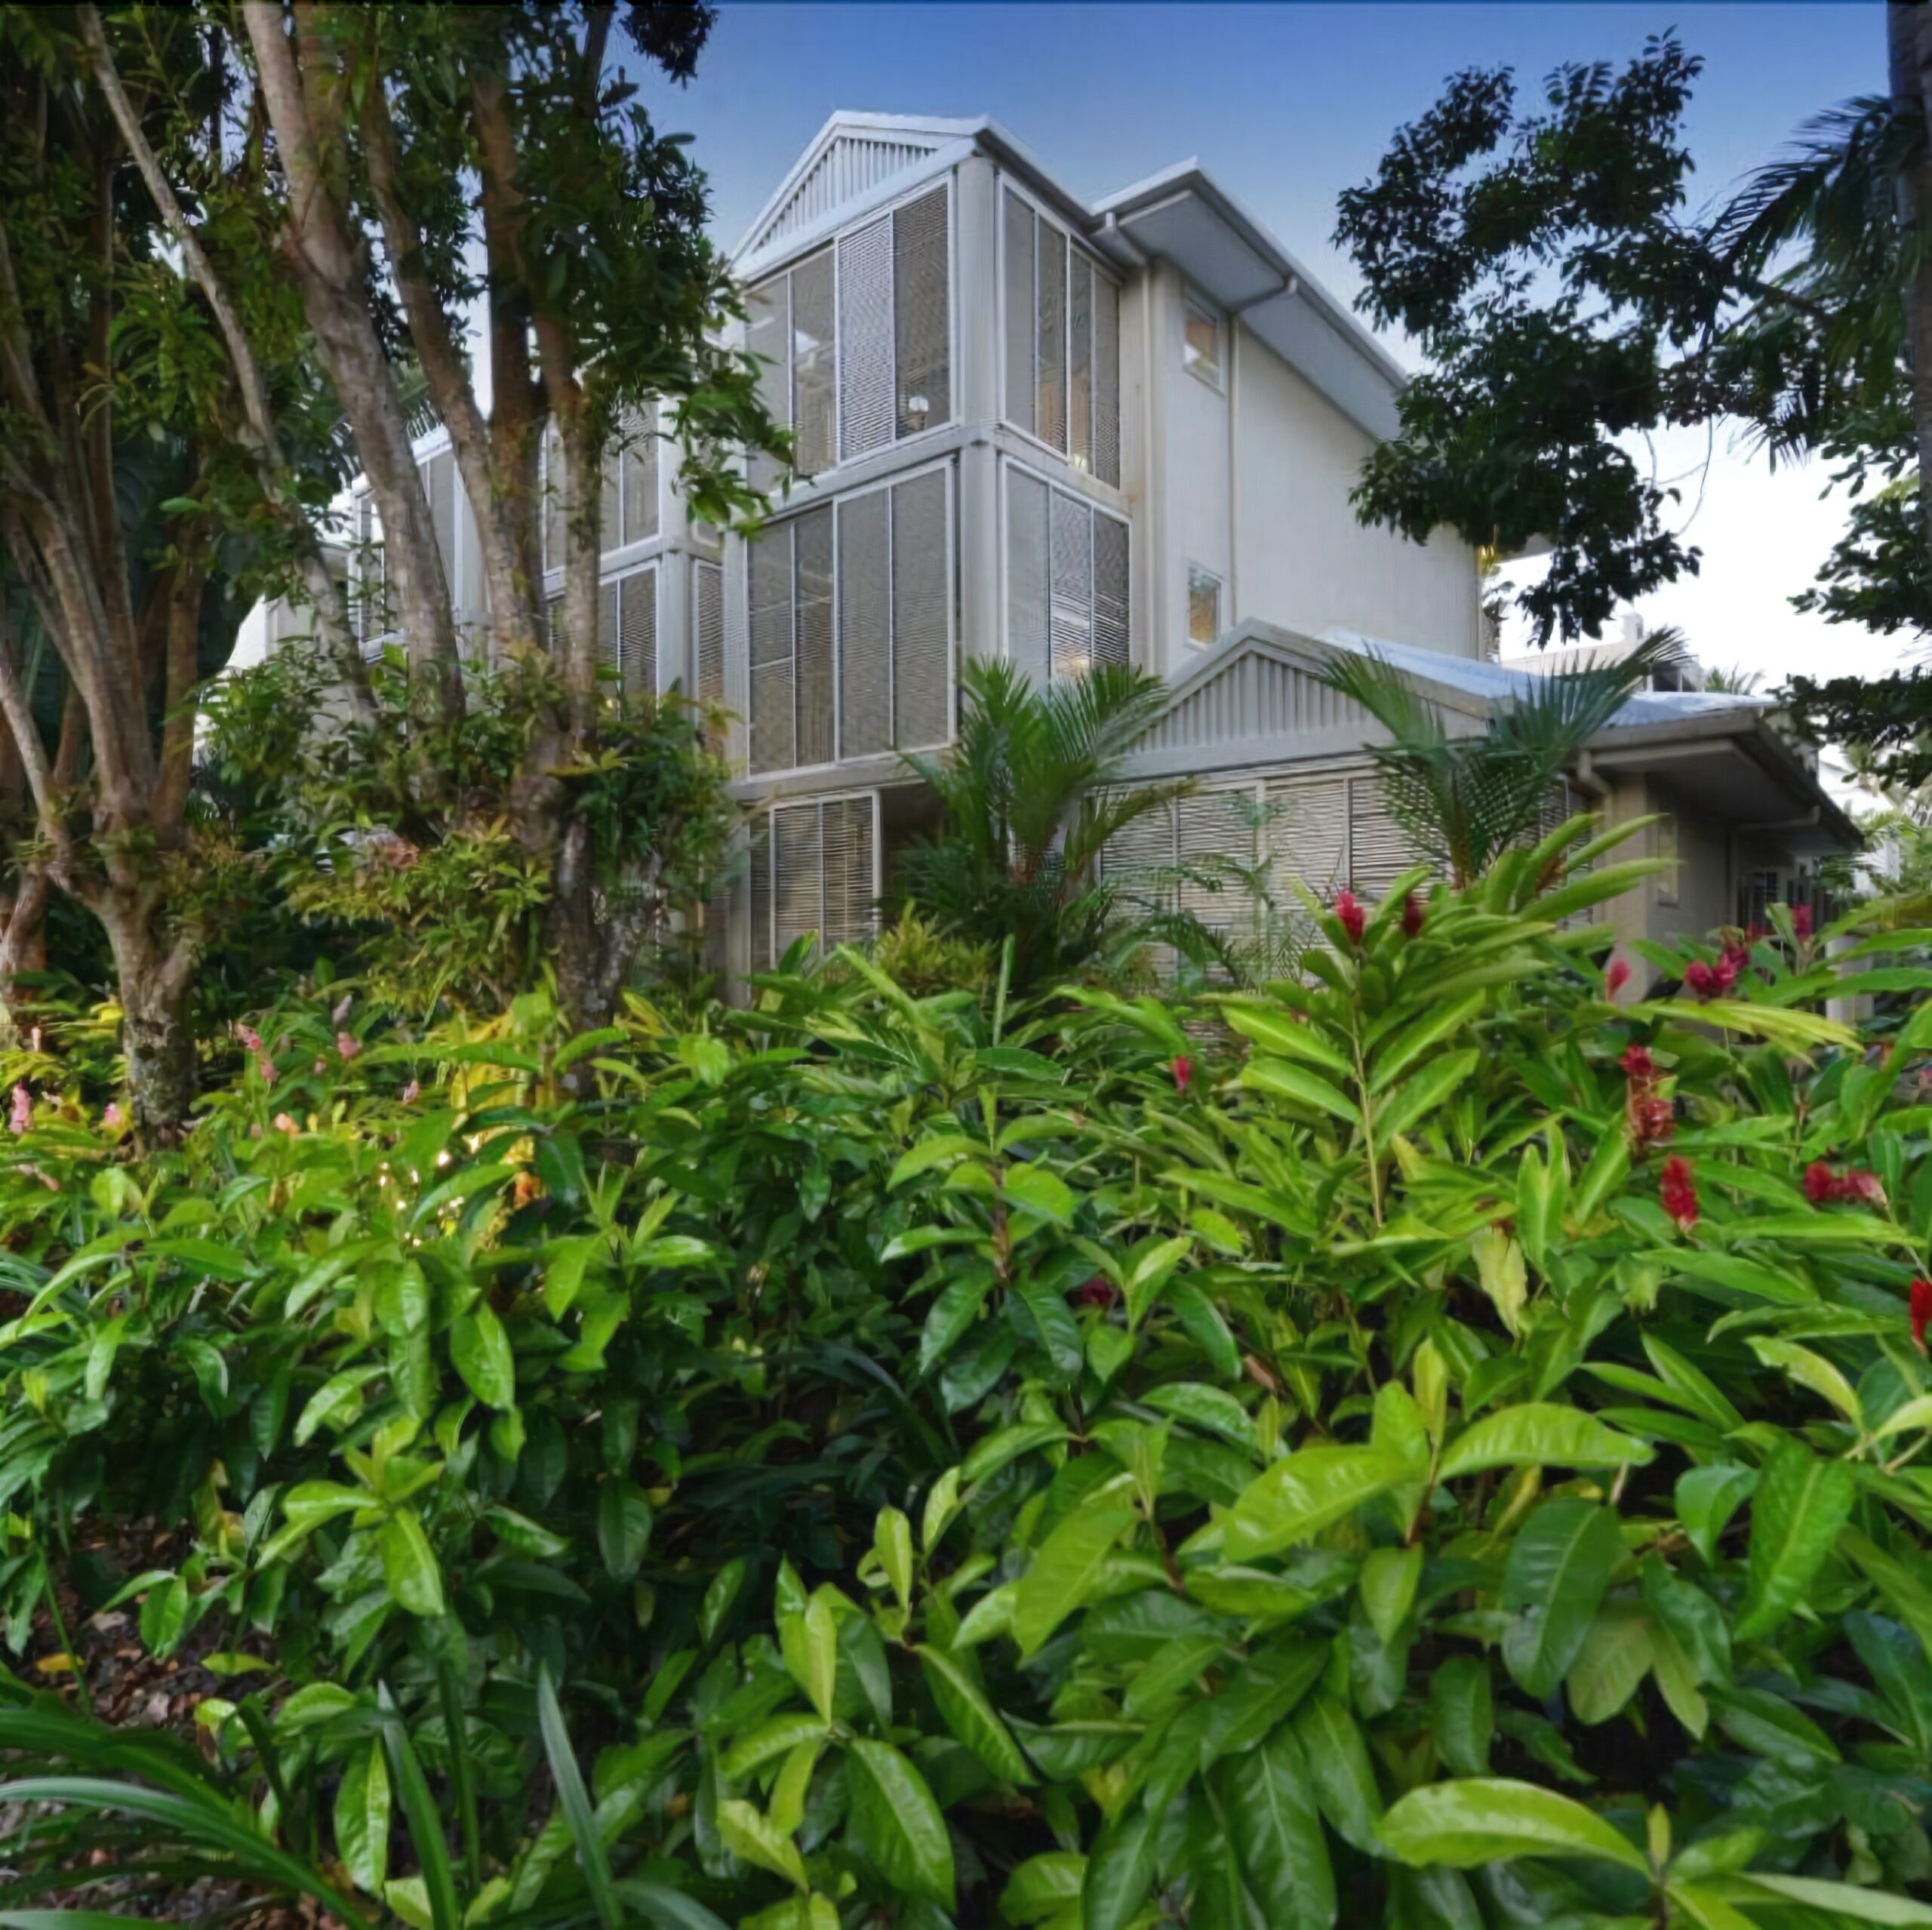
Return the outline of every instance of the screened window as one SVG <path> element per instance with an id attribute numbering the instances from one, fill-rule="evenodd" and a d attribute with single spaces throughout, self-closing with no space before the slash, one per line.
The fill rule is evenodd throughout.
<path id="1" fill-rule="evenodd" d="M 1128 661 L 1130 626 L 1129 545 L 1127 523 L 1015 465 L 1006 466 L 1007 649 L 1010 657 L 1034 684 L 1078 676 L 1097 663 Z"/>
<path id="2" fill-rule="evenodd" d="M 758 772 L 801 768 L 872 754 L 935 746 L 950 737 L 952 627 L 949 472 L 935 468 L 887 487 L 861 491 L 771 526 L 749 549 L 750 769 Z"/>
<path id="3" fill-rule="evenodd" d="M 656 405 L 626 408 L 622 413 L 605 458 L 601 505 L 601 547 L 606 552 L 653 538 L 659 534 L 659 442 Z"/>
<path id="4" fill-rule="evenodd" d="M 795 473 L 804 477 L 951 420 L 949 195 L 943 183 L 842 235 L 835 244 L 759 285 L 748 294 L 749 348 L 761 359 L 760 396 L 771 415 L 794 432 Z M 768 489 L 778 480 L 778 466 L 762 457 L 753 464 L 754 482 Z"/>
<path id="5" fill-rule="evenodd" d="M 1220 577 L 1199 565 L 1189 564 L 1187 578 L 1188 634 L 1189 643 L 1199 647 L 1211 645 L 1218 639 L 1222 626 L 1221 608 L 1222 585 Z"/>
<path id="6" fill-rule="evenodd" d="M 691 657 L 697 696 L 702 703 L 721 705 L 724 700 L 723 574 L 721 565 L 698 559 L 692 563 Z"/>
<path id="7" fill-rule="evenodd" d="M 865 941 L 876 930 L 878 796 L 870 793 L 775 807 L 755 825 L 749 854 L 752 969 L 768 970 L 798 940 L 815 935 L 822 947 Z"/>
<path id="8" fill-rule="evenodd" d="M 653 694 L 657 690 L 657 570 L 654 564 L 604 583 L 600 592 L 599 657 L 601 663 L 615 673 L 620 687 L 627 694 Z"/>
<path id="9" fill-rule="evenodd" d="M 1001 221 L 1005 420 L 1063 455 L 1074 465 L 1117 487 L 1119 482 L 1118 290 L 1094 258 L 1015 189 L 1004 190 Z"/>
<path id="10" fill-rule="evenodd" d="M 1191 299 L 1184 303 L 1183 355 L 1183 367 L 1217 390 L 1222 386 L 1222 356 L 1219 319 Z"/>

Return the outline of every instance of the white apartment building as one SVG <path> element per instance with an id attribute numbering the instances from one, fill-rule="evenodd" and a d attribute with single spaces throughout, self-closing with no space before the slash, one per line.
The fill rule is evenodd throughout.
<path id="1" fill-rule="evenodd" d="M 1454 728 L 1476 729 L 1526 676 L 1490 662 L 1474 553 L 1446 530 L 1421 546 L 1358 522 L 1349 498 L 1365 454 L 1395 428 L 1401 369 L 1371 334 L 1198 165 L 1186 162 L 1088 206 L 995 122 L 838 113 L 798 159 L 734 251 L 770 410 L 795 436 L 796 474 L 761 473 L 775 509 L 752 540 L 691 522 L 671 484 L 677 465 L 648 434 L 614 458 L 607 492 L 604 647 L 632 688 L 693 691 L 734 715 L 727 747 L 752 821 L 746 866 L 716 907 L 715 956 L 735 977 L 763 968 L 807 932 L 829 943 L 869 935 L 903 843 L 931 823 L 931 805 L 901 754 L 943 750 L 954 731 L 961 665 L 971 656 L 1005 656 L 1038 682 L 1130 660 L 1170 680 L 1170 707 L 1134 760 L 1136 775 L 1194 774 L 1201 788 L 1135 835 L 1134 861 L 1235 854 L 1324 892 L 1343 884 L 1373 895 L 1411 862 L 1364 753 L 1377 728 L 1313 677 L 1334 651 L 1373 648 L 1417 677 Z M 1583 761 L 1573 788 L 1613 817 L 1660 812 L 1649 848 L 1680 860 L 1675 876 L 1612 910 L 1626 936 L 1660 936 L 1746 919 L 1767 897 L 1804 893 L 1810 863 L 1853 836 L 1806 761 L 1769 728 L 1761 700 L 1655 691 L 1635 697 Z M 458 611 L 480 614 L 482 589 L 452 459 L 432 436 L 422 454 Z"/>

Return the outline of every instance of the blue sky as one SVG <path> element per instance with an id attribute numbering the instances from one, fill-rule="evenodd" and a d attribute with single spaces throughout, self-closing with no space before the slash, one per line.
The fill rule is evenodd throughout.
<path id="1" fill-rule="evenodd" d="M 1672 27 L 1707 63 L 1688 122 L 1698 196 L 1716 195 L 1827 103 L 1884 88 L 1884 16 L 1881 5 L 749 5 L 722 0 L 718 26 L 690 88 L 652 101 L 661 125 L 688 130 L 712 183 L 718 238 L 733 245 L 800 150 L 835 109 L 997 117 L 1083 198 L 1091 199 L 1195 155 L 1340 295 L 1355 292 L 1352 271 L 1328 243 L 1337 192 L 1371 174 L 1392 129 L 1429 104 L 1446 75 L 1469 64 L 1510 64 L 1531 86 L 1563 60 L 1628 57 L 1649 34 Z M 1823 478 L 1804 470 L 1770 478 L 1749 453 L 1720 450 L 1690 530 L 1706 552 L 1702 578 L 1660 593 L 1646 617 L 1682 623 L 1706 660 L 1783 672 L 1821 665 L 1879 669 L 1895 658 L 1893 647 L 1789 612 L 1783 599 L 1803 586 L 1837 531 L 1841 511 L 1817 499 Z M 1702 460 L 1702 439 L 1660 451 L 1662 472 L 1675 476 Z"/>

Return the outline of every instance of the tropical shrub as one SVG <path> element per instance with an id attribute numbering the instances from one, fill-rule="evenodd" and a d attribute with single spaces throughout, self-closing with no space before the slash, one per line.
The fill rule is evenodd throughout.
<path id="1" fill-rule="evenodd" d="M 490 1025 L 408 1038 L 371 1007 L 281 1010 L 182 1147 L 130 1164 L 92 1117 L 44 1106 L 6 1155 L 0 1504 L 12 1511 L 0 1597 L 23 1679 L 66 1636 L 36 1616 L 86 1528 L 138 1516 L 173 1537 L 151 1567 L 86 1571 L 89 1606 L 136 1602 L 147 1644 L 254 1661 L 201 1710 L 211 1757 L 189 1763 L 21 1691 L 0 1722 L 42 1848 L 18 1895 L 73 1875 L 94 1815 L 145 1896 L 185 1870 L 400 1921 L 977 1924 L 1803 1925 L 1932 1921 L 1932 1661 L 1926 1242 L 1932 1191 L 1920 1081 L 1932 1036 L 1915 934 L 1737 935 L 1657 961 L 1684 996 L 1618 1006 L 1595 934 L 1562 922 L 1629 880 L 1571 827 L 1460 894 L 1409 879 L 1377 907 L 1338 897 L 1298 979 L 1188 1007 L 1092 988 L 1042 999 L 907 992 L 857 953 L 763 980 L 755 1007 L 681 1030 L 641 999 L 605 1033 L 569 1039 L 534 998 Z M 1820 1011 L 1847 972 L 1915 1008 L 1874 1051 Z"/>

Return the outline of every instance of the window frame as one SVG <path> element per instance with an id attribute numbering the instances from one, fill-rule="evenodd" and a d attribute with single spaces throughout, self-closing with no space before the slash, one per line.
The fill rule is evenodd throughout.
<path id="1" fill-rule="evenodd" d="M 956 734 L 959 669 L 958 583 L 959 491 L 955 460 L 949 455 L 937 457 L 819 500 L 793 503 L 762 525 L 758 540 L 771 537 L 805 514 L 829 509 L 832 515 L 830 597 L 832 626 L 832 734 L 834 755 L 828 762 L 753 769 L 749 761 L 752 719 L 750 683 L 749 578 L 751 544 L 743 545 L 745 706 L 746 778 L 758 780 L 784 779 L 837 769 L 863 759 L 940 750 L 951 745 Z M 947 734 L 937 743 L 899 746 L 844 757 L 841 745 L 844 642 L 841 619 L 839 519 L 841 506 L 936 472 L 946 477 L 945 541 L 946 697 Z M 797 599 L 795 561 L 792 590 L 795 755 Z M 888 503 L 885 568 L 888 586 L 891 577 L 891 519 Z M 888 653 L 888 677 L 893 669 L 891 648 Z"/>
<path id="2" fill-rule="evenodd" d="M 1201 297 L 1185 288 L 1182 293 L 1181 358 L 1183 370 L 1217 395 L 1225 396 L 1226 390 L 1226 322 L 1224 318 Z M 1198 358 L 1190 358 L 1187 325 L 1190 318 L 1204 322 L 1211 328 L 1215 343 L 1212 373 L 1205 372 Z"/>
<path id="3" fill-rule="evenodd" d="M 1002 171 L 995 177 L 995 278 L 998 297 L 996 388 L 999 425 L 1068 470 L 1120 497 L 1124 494 L 1122 483 L 1103 479 L 1090 462 L 1084 468 L 1074 460 L 1070 446 L 1065 452 L 1008 415 L 1008 346 L 1005 309 L 1008 291 L 1004 194 L 1011 192 L 1064 238 L 1071 255 L 1076 250 L 1087 257 L 1096 278 L 1105 276 L 1115 294 L 1115 419 L 1119 458 L 1124 473 L 1123 372 L 1118 338 L 1124 281 L 1114 267 L 1017 177 Z M 1070 273 L 1063 299 L 1066 358 L 1062 365 L 1069 386 L 1069 446 L 1072 306 Z M 1034 359 L 1036 397 L 1038 379 L 1038 242 L 1035 230 Z M 1095 412 L 1089 396 L 1090 439 Z M 1090 382 L 1094 362 L 1089 356 Z"/>
<path id="4" fill-rule="evenodd" d="M 1009 663 L 1014 662 L 1011 631 L 1011 602 L 1008 577 L 1011 556 L 1008 477 L 1016 471 L 1041 483 L 1050 491 L 1074 497 L 1095 516 L 1106 516 L 1121 527 L 1127 537 L 1128 569 L 1127 663 L 1133 663 L 1137 600 L 1133 595 L 1134 543 L 1132 517 L 1125 512 L 1116 509 L 1016 456 L 1002 455 L 1000 460 L 997 508 L 1000 660 Z M 1072 473 L 1094 482 L 1089 472 L 1072 470 Z M 1090 585 L 1091 580 L 1091 537 L 1090 534 Z"/>
<path id="5" fill-rule="evenodd" d="M 782 954 L 777 943 L 777 925 L 779 895 L 775 873 L 777 814 L 782 811 L 811 808 L 819 812 L 821 832 L 819 886 L 821 922 L 818 932 L 821 953 L 826 949 L 823 919 L 824 896 L 823 825 L 825 806 L 864 799 L 870 804 L 871 901 L 876 936 L 878 904 L 884 894 L 881 791 L 877 785 L 854 786 L 790 798 L 774 798 L 762 802 L 753 814 L 748 838 L 764 837 L 767 855 L 766 956 L 772 969 Z M 747 940 L 755 970 L 756 951 L 755 919 L 747 903 Z"/>
<path id="6" fill-rule="evenodd" d="M 1188 608 L 1186 641 L 1189 649 L 1198 651 L 1211 648 L 1217 642 L 1226 626 L 1224 620 L 1226 579 L 1222 574 L 1190 557 L 1186 560 L 1186 592 Z M 1192 630 L 1192 603 L 1196 577 L 1204 578 L 1213 585 L 1215 605 L 1215 620 L 1213 636 L 1205 639 L 1196 639 Z"/>
<path id="7" fill-rule="evenodd" d="M 782 277 L 788 279 L 798 266 L 823 252 L 831 257 L 833 319 L 831 444 L 833 459 L 826 466 L 805 474 L 782 471 L 779 483 L 820 485 L 844 469 L 957 426 L 959 420 L 960 320 L 957 168 L 951 167 L 869 208 L 863 214 L 814 239 L 810 244 L 776 262 L 744 287 L 747 302 L 757 291 Z M 893 437 L 877 448 L 848 457 L 844 454 L 844 399 L 838 364 L 841 288 L 839 267 L 840 244 L 859 230 L 895 217 L 899 209 L 929 195 L 937 187 L 946 197 L 947 383 L 945 420 L 901 436 L 894 406 Z M 796 389 L 788 299 L 785 372 L 788 431 L 795 427 Z M 896 293 L 894 310 L 893 388 L 896 399 L 898 377 Z"/>

